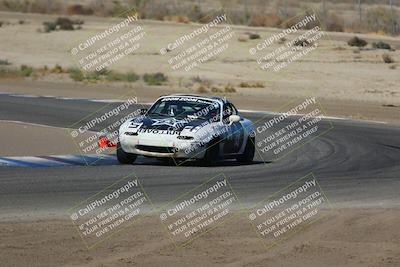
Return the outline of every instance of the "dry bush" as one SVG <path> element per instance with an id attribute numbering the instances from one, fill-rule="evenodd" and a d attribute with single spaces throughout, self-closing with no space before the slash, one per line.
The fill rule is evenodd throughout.
<path id="1" fill-rule="evenodd" d="M 367 11 L 366 16 L 365 24 L 368 31 L 389 33 L 394 35 L 400 33 L 399 18 L 397 13 L 390 10 L 390 9 L 382 7 L 374 7 L 376 8 L 371 8 Z"/>
<path id="2" fill-rule="evenodd" d="M 62 17 L 58 17 L 55 22 L 57 26 L 58 26 L 60 30 L 74 30 L 73 23 L 74 25 L 74 22 L 68 18 Z"/>
<path id="3" fill-rule="evenodd" d="M 196 92 L 201 94 L 205 94 L 209 92 L 208 91 L 205 86 L 201 85 L 197 87 Z"/>
<path id="4" fill-rule="evenodd" d="M 363 47 L 367 45 L 369 43 L 363 39 L 359 38 L 356 36 L 352 38 L 347 42 L 349 46 Z"/>
<path id="5" fill-rule="evenodd" d="M 249 39 L 253 40 L 254 39 L 260 39 L 261 37 L 258 33 L 252 32 L 245 32 L 246 35 L 248 35 Z"/>
<path id="6" fill-rule="evenodd" d="M 190 10 L 188 14 L 188 16 L 191 21 L 198 22 L 209 22 L 204 20 L 209 20 L 205 18 L 206 16 L 206 14 L 204 13 L 199 5 L 194 5 Z"/>
<path id="7" fill-rule="evenodd" d="M 53 13 L 62 13 L 62 7 L 61 3 L 57 0 L 50 1 L 48 0 L 1 0 L 1 6 L 2 10 L 17 12 L 30 13 L 42 13 L 46 14 Z"/>
<path id="8" fill-rule="evenodd" d="M 223 89 L 222 89 L 218 87 L 213 86 L 211 89 L 212 92 L 215 93 L 223 93 Z"/>
<path id="9" fill-rule="evenodd" d="M 278 44 L 283 44 L 288 40 L 284 37 L 283 37 L 278 40 Z"/>
<path id="10" fill-rule="evenodd" d="M 335 12 L 329 12 L 329 13 L 325 21 L 326 26 L 326 30 L 331 31 L 339 32 L 343 32 L 344 30 L 344 21 L 342 17 L 337 15 Z"/>
<path id="11" fill-rule="evenodd" d="M 225 84 L 224 91 L 224 92 L 228 93 L 232 93 L 236 92 L 236 90 L 233 85 L 229 84 L 227 84 L 226 86 Z"/>
<path id="12" fill-rule="evenodd" d="M 380 41 L 376 43 L 375 41 L 372 45 L 373 48 L 378 49 L 384 49 L 391 50 L 391 46 L 387 43 Z"/>
<path id="13" fill-rule="evenodd" d="M 282 22 L 280 26 L 284 28 L 289 28 L 295 25 L 301 21 L 307 16 L 309 16 L 313 15 L 310 11 L 306 10 L 301 16 L 297 16 L 286 21 Z M 321 27 L 320 21 L 317 19 L 314 21 L 310 22 L 306 24 L 304 28 L 301 29 L 305 30 L 308 30 L 313 28 L 317 26 Z"/>
<path id="14" fill-rule="evenodd" d="M 57 64 L 51 69 L 50 68 L 50 73 L 55 73 L 57 74 L 64 73 L 67 71 L 63 69 L 62 66 L 61 66 Z M 46 67 L 47 69 L 47 66 Z"/>
<path id="15" fill-rule="evenodd" d="M 395 62 L 393 58 L 388 54 L 383 54 L 382 57 L 383 61 L 388 64 L 393 63 Z"/>
<path id="16" fill-rule="evenodd" d="M 300 38 L 302 39 L 299 39 L 295 40 L 294 44 L 295 46 L 306 47 L 311 45 L 311 44 L 308 40 L 304 39 Z"/>
<path id="17" fill-rule="evenodd" d="M 246 82 L 241 82 L 239 85 L 240 87 L 245 88 L 264 88 L 265 86 L 262 82 L 256 81 L 244 81 Z"/>

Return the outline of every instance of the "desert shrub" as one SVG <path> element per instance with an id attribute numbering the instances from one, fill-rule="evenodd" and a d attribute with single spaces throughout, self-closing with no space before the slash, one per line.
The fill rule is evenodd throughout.
<path id="1" fill-rule="evenodd" d="M 65 72 L 61 65 L 56 64 L 50 71 L 51 73 L 55 73 L 60 74 L 58 73 L 63 73 Z M 47 69 L 47 66 L 46 67 Z"/>
<path id="2" fill-rule="evenodd" d="M 387 43 L 380 41 L 376 43 L 374 42 L 372 45 L 372 47 L 378 49 L 385 49 L 390 50 L 391 48 L 391 46 Z"/>
<path id="3" fill-rule="evenodd" d="M 213 86 L 211 89 L 212 92 L 215 93 L 223 93 L 223 90 L 221 88 Z"/>
<path id="4" fill-rule="evenodd" d="M 298 23 L 302 20 L 304 19 L 304 17 L 313 15 L 310 10 L 306 10 L 302 16 L 296 16 L 296 17 L 285 21 L 281 23 L 280 27 L 286 28 L 290 28 Z M 321 27 L 320 21 L 317 18 L 316 20 L 308 23 L 301 29 L 311 29 L 317 26 Z"/>
<path id="5" fill-rule="evenodd" d="M 245 32 L 246 35 L 248 35 L 249 39 L 253 40 L 254 39 L 260 39 L 261 37 L 258 33 L 250 32 Z"/>
<path id="6" fill-rule="evenodd" d="M 284 37 L 283 37 L 278 40 L 278 44 L 283 44 L 288 40 Z"/>
<path id="7" fill-rule="evenodd" d="M 73 21 L 68 18 L 62 17 L 58 17 L 55 22 L 55 23 L 59 28 L 61 30 L 74 30 L 73 23 Z"/>
<path id="8" fill-rule="evenodd" d="M 224 91 L 227 93 L 232 93 L 236 92 L 236 90 L 233 85 L 229 84 L 227 84 L 226 86 L 225 84 Z"/>
<path id="9" fill-rule="evenodd" d="M 395 62 L 393 58 L 388 54 L 383 54 L 382 57 L 383 61 L 388 64 L 393 63 Z"/>
<path id="10" fill-rule="evenodd" d="M 7 60 L 0 59 L 0 65 L 10 65 L 11 63 Z"/>
<path id="11" fill-rule="evenodd" d="M 68 18 L 63 17 L 59 17 L 53 22 L 49 21 L 45 22 L 43 22 L 44 30 L 46 33 L 57 30 L 65 30 L 70 31 L 76 29 L 81 29 L 81 27 L 80 25 L 84 24 L 84 21 L 79 19 L 75 20 L 72 20 Z M 74 28 L 74 25 L 78 25 L 78 27 Z"/>
<path id="12" fill-rule="evenodd" d="M 396 69 L 396 65 L 391 65 L 390 64 L 389 69 L 393 69 L 392 70 Z"/>
<path id="13" fill-rule="evenodd" d="M 296 46 L 306 47 L 312 44 L 308 41 L 308 40 L 300 38 L 301 39 L 296 39 L 294 43 L 295 47 Z"/>
<path id="14" fill-rule="evenodd" d="M 43 22 L 44 32 L 48 33 L 52 31 L 55 31 L 57 27 L 57 24 L 55 22 L 51 22 L 45 21 L 47 22 Z"/>
<path id="15" fill-rule="evenodd" d="M 60 2 L 56 0 L 48 1 L 50 0 L 2 0 L 0 3 L 5 10 L 9 11 L 29 13 L 58 13 L 62 11 L 62 8 Z"/>
<path id="16" fill-rule="evenodd" d="M 210 80 L 202 78 L 201 77 L 197 75 L 197 76 L 192 77 L 191 80 L 192 82 L 200 84 L 206 87 L 211 87 L 212 83 Z"/>
<path id="17" fill-rule="evenodd" d="M 148 85 L 160 85 L 164 82 L 167 81 L 167 76 L 166 76 L 162 73 L 158 72 L 156 73 L 148 74 L 144 74 L 143 79 Z"/>
<path id="18" fill-rule="evenodd" d="M 396 12 L 392 12 L 390 9 L 382 7 L 374 7 L 376 8 L 371 8 L 367 11 L 366 16 L 365 23 L 368 31 L 379 32 L 390 33 L 394 35 L 400 33 L 400 29 L 399 20 L 398 14 Z"/>
<path id="19" fill-rule="evenodd" d="M 27 5 L 26 1 L 18 0 L 3 0 L 2 3 L 6 10 L 16 12 L 27 12 Z"/>
<path id="20" fill-rule="evenodd" d="M 121 73 L 113 71 L 109 71 L 106 75 L 106 79 L 109 81 L 119 81 L 134 82 L 138 80 L 139 78 L 139 77 L 136 73 L 132 72 L 125 73 Z"/>
<path id="21" fill-rule="evenodd" d="M 343 32 L 344 30 L 344 23 L 343 18 L 339 16 L 335 13 L 334 12 L 330 12 L 327 17 L 325 21 L 326 26 L 326 30 L 331 31 L 339 32 Z"/>
<path id="22" fill-rule="evenodd" d="M 202 11 L 200 6 L 196 4 L 196 5 L 193 6 L 189 12 L 188 16 L 191 21 L 197 22 L 201 22 L 202 19 L 204 19 L 206 15 Z"/>
<path id="23" fill-rule="evenodd" d="M 86 78 L 85 77 L 82 71 L 80 70 L 82 69 L 76 68 L 71 68 L 68 70 L 70 78 L 75 81 L 82 81 Z"/>
<path id="24" fill-rule="evenodd" d="M 104 75 L 102 72 L 103 71 L 92 71 L 94 72 L 89 72 L 85 75 L 84 79 L 91 82 L 96 82 L 101 80 Z"/>
<path id="25" fill-rule="evenodd" d="M 33 72 L 33 68 L 29 66 L 25 65 L 21 65 L 20 70 L 20 75 L 26 77 L 27 77 L 31 76 Z"/>
<path id="26" fill-rule="evenodd" d="M 356 36 L 352 38 L 347 42 L 349 46 L 363 47 L 367 45 L 369 43 L 363 39 L 359 38 Z"/>
<path id="27" fill-rule="evenodd" d="M 80 4 L 74 4 L 67 7 L 67 14 L 70 15 L 91 15 L 94 13 L 93 9 L 84 6 Z"/>
<path id="28" fill-rule="evenodd" d="M 0 26 L 1 28 L 4 23 L 3 21 L 0 21 Z"/>
<path id="29" fill-rule="evenodd" d="M 208 93 L 208 92 L 207 88 L 203 85 L 199 85 L 201 86 L 198 86 L 196 92 L 202 94 Z"/>
<path id="30" fill-rule="evenodd" d="M 245 82 L 241 82 L 239 85 L 240 87 L 245 88 L 263 88 L 264 86 L 265 85 L 261 82 L 255 81 L 256 82 L 246 81 Z"/>
<path id="31" fill-rule="evenodd" d="M 18 20 L 18 24 L 21 25 L 25 24 L 25 21 L 23 20 Z"/>

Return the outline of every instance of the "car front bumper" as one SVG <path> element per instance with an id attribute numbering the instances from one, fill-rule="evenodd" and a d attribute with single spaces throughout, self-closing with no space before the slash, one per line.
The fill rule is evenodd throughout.
<path id="1" fill-rule="evenodd" d="M 164 158 L 173 157 L 171 158 L 192 159 L 202 159 L 205 154 L 205 147 L 199 142 L 195 142 L 192 140 L 182 140 L 169 138 L 151 138 L 140 136 L 134 136 L 120 135 L 119 140 L 122 148 L 125 152 L 140 155 L 151 157 Z"/>

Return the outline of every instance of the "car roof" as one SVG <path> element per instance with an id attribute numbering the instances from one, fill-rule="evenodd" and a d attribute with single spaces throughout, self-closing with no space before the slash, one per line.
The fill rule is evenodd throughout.
<path id="1" fill-rule="evenodd" d="M 192 97 L 202 99 L 206 99 L 219 101 L 223 103 L 223 104 L 227 103 L 231 103 L 224 97 L 210 96 L 206 96 L 194 94 L 173 94 L 169 95 L 165 95 L 160 98 L 169 97 Z"/>

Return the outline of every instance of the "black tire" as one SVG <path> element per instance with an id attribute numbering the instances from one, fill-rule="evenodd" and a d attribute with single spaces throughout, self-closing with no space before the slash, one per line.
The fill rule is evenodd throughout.
<path id="1" fill-rule="evenodd" d="M 116 151 L 118 161 L 122 164 L 130 164 L 134 163 L 137 157 L 137 155 L 135 154 L 125 152 L 122 148 L 119 142 L 117 144 L 117 153 Z"/>
<path id="2" fill-rule="evenodd" d="M 241 163 L 251 163 L 253 160 L 255 152 L 254 138 L 248 138 L 245 149 L 242 155 L 241 155 L 237 157 L 237 161 Z"/>
<path id="3" fill-rule="evenodd" d="M 208 145 L 206 152 L 203 158 L 200 162 L 201 165 L 204 166 L 213 166 L 216 164 L 219 159 L 219 144 L 216 140 Z"/>

